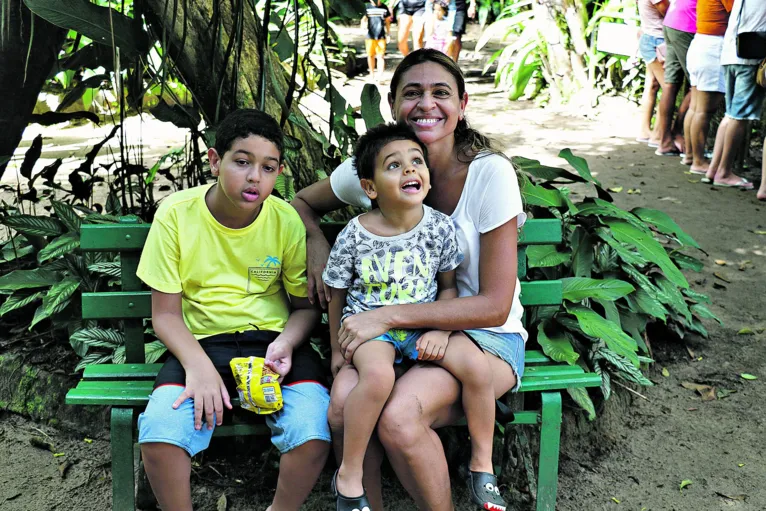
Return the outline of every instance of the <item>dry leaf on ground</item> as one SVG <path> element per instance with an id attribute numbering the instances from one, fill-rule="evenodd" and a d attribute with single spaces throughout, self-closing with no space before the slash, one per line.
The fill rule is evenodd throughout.
<path id="1" fill-rule="evenodd" d="M 714 276 L 723 281 L 728 283 L 732 283 L 731 282 L 727 277 L 722 274 L 718 272 L 714 272 Z"/>
<path id="2" fill-rule="evenodd" d="M 691 382 L 682 382 L 681 386 L 687 389 L 692 390 L 698 392 L 702 399 L 702 401 L 710 401 L 716 399 L 716 392 L 715 387 L 708 385 L 699 384 Z"/>
<path id="3" fill-rule="evenodd" d="M 721 259 L 717 259 L 714 261 L 716 265 L 724 266 L 728 263 L 724 260 Z"/>

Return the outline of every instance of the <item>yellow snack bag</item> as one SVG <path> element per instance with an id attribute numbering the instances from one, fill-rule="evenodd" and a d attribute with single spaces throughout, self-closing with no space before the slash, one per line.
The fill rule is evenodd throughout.
<path id="1" fill-rule="evenodd" d="M 234 376 L 242 409 L 250 410 L 257 414 L 270 414 L 280 410 L 283 406 L 281 388 L 278 381 L 279 375 L 267 366 L 264 358 L 256 357 L 243 357 L 231 359 L 230 366 Z"/>

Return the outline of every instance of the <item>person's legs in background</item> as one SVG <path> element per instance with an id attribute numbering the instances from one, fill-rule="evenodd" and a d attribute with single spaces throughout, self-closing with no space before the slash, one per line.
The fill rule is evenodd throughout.
<path id="1" fill-rule="evenodd" d="M 764 144 L 762 156 L 762 170 L 761 183 L 759 189 L 757 193 L 757 199 L 762 201 L 766 201 L 766 140 L 764 140 Z"/>
<path id="2" fill-rule="evenodd" d="M 425 9 L 423 9 L 412 16 L 412 26 L 413 46 L 413 50 L 416 50 L 424 48 L 425 36 Z"/>
<path id="3" fill-rule="evenodd" d="M 641 104 L 641 112 L 639 134 L 636 140 L 640 142 L 648 142 L 657 143 L 656 132 L 652 130 L 652 121 L 657 100 L 657 95 L 660 89 L 660 83 L 652 72 L 650 67 L 647 65 L 644 88 Z"/>
<path id="4" fill-rule="evenodd" d="M 449 56 L 456 62 L 458 61 L 462 47 L 462 38 L 466 31 L 467 19 L 467 12 L 461 9 L 454 12 L 453 35 L 454 39 L 452 44 L 450 47 L 450 52 Z"/>
<path id="5" fill-rule="evenodd" d="M 683 147 L 683 140 L 677 133 L 683 122 L 683 118 L 685 110 L 683 103 L 679 111 L 679 117 L 676 123 L 676 133 L 673 129 L 673 117 L 677 95 L 683 83 L 684 79 L 688 74 L 686 70 L 686 58 L 689 46 L 693 38 L 692 34 L 664 27 L 665 40 L 667 48 L 665 67 L 665 85 L 663 89 L 658 118 L 659 135 L 660 141 L 656 154 L 678 154 Z"/>
<path id="6" fill-rule="evenodd" d="M 397 40 L 400 53 L 405 57 L 410 53 L 409 46 L 409 36 L 413 23 L 413 17 L 400 11 L 397 18 L 398 27 Z"/>
<path id="7" fill-rule="evenodd" d="M 688 145 L 693 158 L 690 170 L 695 173 L 701 174 L 707 172 L 711 162 L 705 158 L 705 148 L 711 120 L 722 100 L 724 95 L 719 92 L 708 92 L 697 90 L 697 101 L 694 118 L 691 125 L 691 134 Z"/>

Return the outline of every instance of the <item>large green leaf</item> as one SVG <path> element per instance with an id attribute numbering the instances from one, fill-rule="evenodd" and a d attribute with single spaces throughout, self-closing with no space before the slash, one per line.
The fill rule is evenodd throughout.
<path id="1" fill-rule="evenodd" d="M 608 202 L 598 198 L 590 198 L 578 205 L 579 214 L 589 216 L 608 217 L 620 219 L 627 221 L 637 228 L 648 233 L 652 231 L 637 217 L 631 213 L 616 206 Z"/>
<path id="2" fill-rule="evenodd" d="M 54 284 L 43 299 L 43 303 L 36 311 L 29 327 L 30 330 L 39 322 L 63 310 L 70 302 L 72 297 L 80 285 L 80 281 L 72 277 L 68 277 L 57 283 Z"/>
<path id="3" fill-rule="evenodd" d="M 167 350 L 164 344 L 160 341 L 152 341 L 152 342 L 145 344 L 145 355 L 146 363 L 155 363 Z"/>
<path id="4" fill-rule="evenodd" d="M 34 246 L 30 245 L 21 246 L 21 245 L 14 246 L 16 247 L 11 246 L 3 249 L 0 253 L 0 263 L 10 262 L 23 257 L 30 254 L 34 252 L 35 250 Z"/>
<path id="5" fill-rule="evenodd" d="M 582 387 L 576 387 L 574 388 L 567 388 L 567 391 L 572 398 L 587 414 L 587 421 L 593 421 L 596 417 L 596 413 L 594 404 L 590 397 L 586 388 Z"/>
<path id="6" fill-rule="evenodd" d="M 688 288 L 689 285 L 684 275 L 674 264 L 661 244 L 650 235 L 638 229 L 626 221 L 622 220 L 609 220 L 605 222 L 610 227 L 610 232 L 617 241 L 634 246 L 643 257 L 659 266 L 667 277 L 676 285 L 683 288 Z"/>
<path id="7" fill-rule="evenodd" d="M 77 213 L 73 206 L 60 201 L 52 200 L 52 206 L 59 220 L 72 232 L 79 233 L 82 221 L 81 217 Z"/>
<path id="8" fill-rule="evenodd" d="M 524 177 L 522 180 L 522 187 L 521 192 L 523 196 L 525 203 L 529 205 L 549 207 L 558 207 L 563 205 L 563 199 L 559 190 L 555 189 L 548 189 L 532 184 L 530 180 Z"/>
<path id="9" fill-rule="evenodd" d="M 80 246 L 80 240 L 78 232 L 69 232 L 53 240 L 38 253 L 37 258 L 39 263 L 42 263 L 47 260 L 70 253 Z"/>
<path id="10" fill-rule="evenodd" d="M 563 182 L 585 182 L 585 180 L 579 176 L 561 168 L 541 165 L 539 161 L 517 156 L 510 158 L 516 167 L 536 178 L 548 181 L 553 181 L 559 179 L 566 180 Z"/>
<path id="11" fill-rule="evenodd" d="M 662 276 L 656 276 L 654 280 L 657 286 L 664 294 L 668 298 L 667 305 L 670 305 L 673 310 L 680 314 L 691 324 L 692 318 L 691 313 L 682 293 L 678 287 L 672 283 L 666 278 Z"/>
<path id="12" fill-rule="evenodd" d="M 621 329 L 625 331 L 621 323 L 621 318 L 615 301 L 602 299 L 594 299 L 594 302 L 600 305 L 604 310 L 604 314 L 607 320 L 615 324 Z"/>
<path id="13" fill-rule="evenodd" d="M 535 268 L 538 267 L 552 267 L 557 266 L 565 262 L 569 261 L 571 257 L 571 253 L 565 252 L 558 252 L 555 245 L 534 245 L 527 247 L 526 254 L 529 267 Z"/>
<path id="14" fill-rule="evenodd" d="M 689 298 L 698 302 L 702 302 L 710 304 L 712 303 L 708 295 L 703 294 L 693 290 L 694 289 L 688 288 L 690 289 L 682 289 L 682 293 Z"/>
<path id="15" fill-rule="evenodd" d="M 0 317 L 14 310 L 21 308 L 42 298 L 45 293 L 41 291 L 31 294 L 13 294 L 7 298 L 0 308 Z"/>
<path id="16" fill-rule="evenodd" d="M 72 105 L 78 100 L 83 97 L 88 90 L 101 88 L 101 83 L 109 79 L 109 75 L 105 74 L 97 74 L 81 81 L 71 90 L 63 98 L 57 108 L 57 112 L 60 112 Z M 84 108 L 88 109 L 90 104 L 84 101 Z"/>
<path id="17" fill-rule="evenodd" d="M 10 216 L 5 216 L 0 218 L 1 223 L 25 235 L 40 236 L 57 236 L 65 232 L 64 226 L 59 220 L 48 217 L 28 215 L 14 215 Z"/>
<path id="18" fill-rule="evenodd" d="M 77 331 L 70 336 L 70 341 L 74 341 L 92 347 L 110 347 L 115 348 L 125 343 L 125 336 L 121 331 L 113 329 L 106 329 L 98 327 L 92 328 L 85 328 Z"/>
<path id="19" fill-rule="evenodd" d="M 127 56 L 135 56 L 147 52 L 150 45 L 148 36 L 141 26 L 141 21 L 130 18 L 113 9 L 98 6 L 86 0 L 24 0 L 24 4 L 36 15 L 54 25 L 75 31 L 99 43 L 109 46 L 116 45 Z"/>
<path id="20" fill-rule="evenodd" d="M 690 306 L 691 312 L 695 314 L 701 318 L 712 319 L 716 321 L 722 325 L 723 323 L 720 319 L 711 312 L 705 305 L 699 304 L 694 304 Z M 0 315 L 2 315 L 1 310 L 0 311 Z"/>
<path id="21" fill-rule="evenodd" d="M 10 290 L 29 289 L 50 286 L 59 282 L 60 276 L 55 272 L 42 268 L 37 268 L 32 270 L 17 270 L 0 277 L 0 289 Z"/>
<path id="22" fill-rule="evenodd" d="M 581 226 L 577 226 L 572 233 L 570 241 L 573 250 L 571 270 L 575 277 L 590 277 L 592 271 L 594 256 L 594 241 L 592 236 L 587 232 L 585 228 Z"/>
<path id="23" fill-rule="evenodd" d="M 643 288 L 639 288 L 632 296 L 637 306 L 642 312 L 646 314 L 662 320 L 664 323 L 667 319 L 667 310 L 661 301 L 651 295 L 645 290 Z"/>
<path id="24" fill-rule="evenodd" d="M 369 83 L 364 85 L 361 95 L 361 114 L 366 126 L 368 130 L 373 127 L 383 123 L 384 119 L 380 111 L 381 97 L 377 87 L 374 85 Z"/>
<path id="25" fill-rule="evenodd" d="M 562 278 L 562 291 L 564 299 L 574 302 L 579 302 L 588 298 L 608 300 L 614 301 L 629 294 L 635 290 L 634 286 L 627 282 L 616 279 L 596 279 L 581 277 Z"/>
<path id="26" fill-rule="evenodd" d="M 582 178 L 599 186 L 601 186 L 600 182 L 593 177 L 589 168 L 587 161 L 581 157 L 575 156 L 569 148 L 561 150 L 558 156 L 565 159 L 578 173 Z"/>
<path id="27" fill-rule="evenodd" d="M 539 323 L 537 340 L 544 353 L 553 360 L 559 362 L 566 362 L 570 365 L 575 365 L 580 356 L 574 349 L 569 339 L 562 332 L 558 332 L 550 338 L 544 330 L 544 323 Z M 550 325 L 550 321 L 545 323 Z"/>
<path id="28" fill-rule="evenodd" d="M 638 348 L 636 342 L 624 332 L 615 324 L 607 320 L 594 311 L 584 306 L 566 306 L 567 311 L 575 316 L 580 327 L 586 335 L 600 339 L 604 341 L 610 349 L 631 361 L 634 365 L 638 366 L 638 360 L 636 352 Z"/>
<path id="29" fill-rule="evenodd" d="M 639 364 L 635 363 L 623 356 L 609 349 L 600 348 L 597 352 L 597 356 L 609 362 L 617 370 L 614 374 L 618 377 L 631 382 L 646 386 L 653 386 L 653 383 L 642 374 L 639 368 Z"/>
<path id="30" fill-rule="evenodd" d="M 644 221 L 652 225 L 662 233 L 674 235 L 680 243 L 697 248 L 701 248 L 698 244 L 692 237 L 687 234 L 675 223 L 670 216 L 663 212 L 655 209 L 637 207 L 630 211 Z"/>
<path id="31" fill-rule="evenodd" d="M 647 259 L 627 247 L 624 246 L 611 235 L 609 230 L 605 228 L 597 228 L 595 230 L 596 234 L 614 250 L 625 263 L 642 266 L 648 263 Z"/>
<path id="32" fill-rule="evenodd" d="M 702 262 L 698 259 L 694 257 L 687 255 L 677 251 L 670 252 L 670 256 L 679 268 L 680 268 L 697 272 L 701 272 L 704 266 Z"/>

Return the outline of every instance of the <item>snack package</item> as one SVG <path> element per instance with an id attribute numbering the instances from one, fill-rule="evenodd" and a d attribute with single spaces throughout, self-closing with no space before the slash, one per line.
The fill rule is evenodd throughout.
<path id="1" fill-rule="evenodd" d="M 231 359 L 230 366 L 234 376 L 242 409 L 250 410 L 257 414 L 271 414 L 283 408 L 283 402 L 280 384 L 278 382 L 279 375 L 267 366 L 264 358 L 256 357 L 243 357 Z"/>

